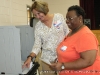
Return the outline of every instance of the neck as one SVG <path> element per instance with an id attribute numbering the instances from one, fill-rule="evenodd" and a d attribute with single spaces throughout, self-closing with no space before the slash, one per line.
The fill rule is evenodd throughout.
<path id="1" fill-rule="evenodd" d="M 43 22 L 47 22 L 52 18 L 52 14 L 48 14 L 44 17 L 46 18 L 41 22 L 45 23 Z"/>
<path id="2" fill-rule="evenodd" d="M 82 25 L 84 24 L 80 25 L 71 31 L 68 35 L 69 36 L 70 36 L 79 31 L 84 25 Z"/>
<path id="3" fill-rule="evenodd" d="M 82 25 L 84 24 L 80 25 L 71 31 L 73 32 L 73 33 L 78 31 L 78 30 L 85 25 Z"/>
<path id="4" fill-rule="evenodd" d="M 44 23 L 47 27 L 51 28 L 53 19 L 53 14 L 49 15 L 47 15 L 44 21 L 41 22 Z"/>

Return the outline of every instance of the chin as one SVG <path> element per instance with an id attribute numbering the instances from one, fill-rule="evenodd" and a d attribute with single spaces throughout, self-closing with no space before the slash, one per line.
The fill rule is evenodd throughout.
<path id="1" fill-rule="evenodd" d="M 43 19 L 38 19 L 41 21 L 43 21 Z"/>
<path id="2" fill-rule="evenodd" d="M 71 26 L 67 26 L 71 29 L 74 27 Z"/>

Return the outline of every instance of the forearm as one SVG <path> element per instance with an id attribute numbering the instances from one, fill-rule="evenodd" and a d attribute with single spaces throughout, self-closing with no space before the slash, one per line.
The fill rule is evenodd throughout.
<path id="1" fill-rule="evenodd" d="M 80 59 L 70 62 L 64 63 L 64 65 L 65 69 L 70 70 L 77 70 L 85 68 L 92 65 L 92 63 L 81 58 Z"/>
<path id="2" fill-rule="evenodd" d="M 36 55 L 35 53 L 31 52 L 30 55 L 27 56 L 27 60 L 31 60 L 31 62 Z"/>
<path id="3" fill-rule="evenodd" d="M 90 50 L 80 53 L 80 58 L 74 61 L 69 62 L 65 63 L 64 64 L 65 68 L 68 70 L 77 70 L 85 68 L 90 66 L 93 65 L 94 61 L 95 62 L 97 51 L 95 50 Z"/>

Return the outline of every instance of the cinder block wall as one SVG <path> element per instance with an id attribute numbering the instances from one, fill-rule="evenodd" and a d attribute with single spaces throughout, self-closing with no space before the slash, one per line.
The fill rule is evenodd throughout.
<path id="1" fill-rule="evenodd" d="M 69 6 L 75 5 L 79 5 L 79 0 L 42 0 L 48 3 L 49 5 L 50 13 L 59 13 L 63 14 L 64 17 L 66 17 L 66 13 Z"/>
<path id="2" fill-rule="evenodd" d="M 27 6 L 27 5 L 31 5 L 32 4 L 32 0 L 0 0 L 0 26 L 3 25 L 3 26 L 6 25 L 26 25 L 27 23 L 27 8 L 26 10 Z"/>
<path id="3" fill-rule="evenodd" d="M 7 25 L 5 26 L 14 25 L 27 25 L 28 24 L 27 21 L 27 9 L 26 8 L 28 4 L 29 6 L 33 3 L 32 0 L 0 0 L 0 26 L 4 26 Z M 50 12 L 48 13 L 60 13 L 64 15 L 64 18 L 66 16 L 67 8 L 72 5 L 79 5 L 79 0 L 74 0 L 76 1 L 72 0 L 35 0 L 38 1 L 44 1 L 48 3 L 49 5 Z"/>

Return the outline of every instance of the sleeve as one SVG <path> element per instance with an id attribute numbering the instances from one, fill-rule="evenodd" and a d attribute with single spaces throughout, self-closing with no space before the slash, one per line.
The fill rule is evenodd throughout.
<path id="1" fill-rule="evenodd" d="M 77 42 L 78 43 L 76 49 L 78 53 L 79 51 L 79 53 L 84 51 L 91 50 L 91 49 L 98 50 L 98 41 L 96 37 L 94 37 L 96 36 L 90 33 L 87 33 L 85 34 L 80 37 L 79 38 Z"/>
<path id="2" fill-rule="evenodd" d="M 69 29 L 67 24 L 66 23 L 64 19 L 63 22 L 63 26 L 64 24 L 63 28 L 65 35 L 65 36 L 69 33 Z"/>
<path id="3" fill-rule="evenodd" d="M 36 54 L 37 55 L 41 49 L 41 42 L 40 31 L 38 27 L 35 27 L 35 40 L 34 45 L 32 49 L 32 52 Z M 37 25 L 36 24 L 36 26 L 37 26 Z"/>
<path id="4" fill-rule="evenodd" d="M 63 25 L 63 28 L 65 36 L 69 33 L 69 29 L 67 24 L 66 23 L 65 19 L 64 18 L 62 14 L 61 16 L 62 21 Z"/>

